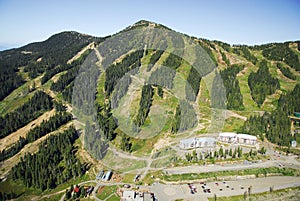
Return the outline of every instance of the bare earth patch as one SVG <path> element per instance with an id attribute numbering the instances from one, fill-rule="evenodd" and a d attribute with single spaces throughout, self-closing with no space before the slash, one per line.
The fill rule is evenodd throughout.
<path id="1" fill-rule="evenodd" d="M 233 117 L 241 119 L 245 121 L 247 120 L 247 117 L 243 116 L 242 116 L 230 110 L 226 110 L 226 119 L 231 118 L 229 117 Z"/>
<path id="2" fill-rule="evenodd" d="M 46 112 L 25 126 L 14 132 L 4 138 L 0 140 L 0 149 L 1 151 L 6 148 L 10 146 L 18 141 L 20 137 L 25 137 L 29 130 L 41 124 L 43 120 L 47 120 L 52 116 L 54 115 L 55 111 L 53 108 L 51 111 Z"/>
<path id="3" fill-rule="evenodd" d="M 72 123 L 73 122 L 70 122 L 61 127 L 57 130 L 50 133 L 40 138 L 32 143 L 27 144 L 19 153 L 1 163 L 0 164 L 1 171 L 0 175 L 1 177 L 5 177 L 5 176 L 11 169 L 13 167 L 21 160 L 19 159 L 25 155 L 25 153 L 34 153 L 38 151 L 38 147 L 40 144 L 42 142 L 47 139 L 50 135 L 53 135 L 68 129 Z"/>
<path id="4" fill-rule="evenodd" d="M 158 150 L 165 147 L 169 145 L 170 143 L 168 139 L 160 139 L 160 141 L 159 139 L 155 145 L 154 143 L 154 147 L 157 151 Z"/>
<path id="5" fill-rule="evenodd" d="M 93 49 L 95 47 L 95 43 L 93 42 L 91 43 L 85 47 L 74 56 L 74 57 L 67 61 L 67 64 L 71 64 L 71 63 L 79 58 L 85 51 L 89 49 Z"/>

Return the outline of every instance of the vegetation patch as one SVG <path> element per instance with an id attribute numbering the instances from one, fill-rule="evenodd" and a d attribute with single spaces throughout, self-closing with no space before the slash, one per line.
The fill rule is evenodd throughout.
<path id="1" fill-rule="evenodd" d="M 98 191 L 96 195 L 99 199 L 104 200 L 105 200 L 113 194 L 116 196 L 115 194 L 116 190 L 117 192 L 118 186 L 114 185 L 115 186 L 108 186 L 100 187 L 100 189 L 98 189 Z M 116 198 L 112 198 L 113 201 Z M 121 198 L 117 197 L 119 201 L 119 199 Z"/>
<path id="2" fill-rule="evenodd" d="M 228 176 L 241 175 L 239 176 L 248 175 L 254 175 L 258 176 L 259 175 L 263 175 L 267 176 L 269 174 L 279 174 L 283 176 L 298 176 L 300 175 L 300 171 L 298 169 L 286 168 L 270 167 L 272 168 L 257 168 L 249 169 L 234 171 L 222 171 L 218 172 L 200 173 L 177 174 L 175 174 L 170 175 L 163 173 L 162 174 L 161 179 L 162 179 L 166 181 L 185 181 L 192 180 L 207 179 L 211 178 L 218 179 L 218 177 Z"/>

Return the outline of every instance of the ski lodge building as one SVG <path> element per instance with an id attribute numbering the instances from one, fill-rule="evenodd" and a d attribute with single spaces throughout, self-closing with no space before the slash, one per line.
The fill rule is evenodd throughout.
<path id="1" fill-rule="evenodd" d="M 238 134 L 231 132 L 222 132 L 224 133 L 219 133 L 219 135 L 218 139 L 220 142 L 231 143 L 237 143 L 247 145 L 255 146 L 257 143 L 257 137 L 252 135 L 244 134 Z"/>

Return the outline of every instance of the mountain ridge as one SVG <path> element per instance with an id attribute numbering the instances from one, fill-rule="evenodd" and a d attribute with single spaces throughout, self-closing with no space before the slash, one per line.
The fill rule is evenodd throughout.
<path id="1" fill-rule="evenodd" d="M 52 34 L 50 37 L 45 40 L 29 43 L 25 45 L 13 48 L 2 50 L 0 52 L 6 51 L 23 48 L 33 44 L 46 42 L 48 40 L 54 37 L 61 35 L 68 34 L 80 36 L 85 36 L 93 38 L 107 38 L 111 36 L 112 35 L 108 35 L 103 37 L 95 36 L 83 33 L 81 33 L 77 31 L 70 30 L 68 31 L 64 31 Z M 220 43 L 218 42 L 224 43 L 231 46 L 246 46 L 250 47 L 261 46 L 265 46 L 277 44 L 287 43 L 291 43 L 296 42 L 296 43 L 300 42 L 300 39 L 296 40 L 288 40 L 281 42 L 268 42 L 259 44 L 251 45 L 244 44 L 240 43 L 229 44 L 220 40 L 210 39 L 203 38 L 198 36 L 189 36 L 189 37 L 197 39 L 210 41 Z M 138 21 L 120 31 L 120 32 L 127 31 L 133 28 L 135 28 L 141 26 L 147 26 L 151 25 L 154 27 L 164 28 L 170 30 L 172 30 L 170 28 L 162 24 L 157 23 L 152 21 L 142 19 Z M 188 36 L 188 34 L 182 33 L 183 34 Z M 118 35 L 119 32 L 114 33 Z"/>
<path id="2" fill-rule="evenodd" d="M 209 132 L 213 121 L 221 114 L 213 106 L 212 99 L 213 93 L 208 88 L 208 80 L 219 89 L 224 84 L 226 100 L 221 100 L 225 105 L 222 131 L 246 133 L 256 136 L 262 145 L 269 141 L 290 150 L 290 140 L 296 140 L 300 145 L 300 139 L 289 131 L 300 129 L 298 124 L 291 127 L 289 117 L 299 110 L 300 84 L 300 41 L 295 41 L 280 43 L 270 43 L 256 46 L 238 45 L 231 45 L 220 41 L 203 39 L 181 34 L 157 23 L 141 20 L 113 35 L 101 38 L 70 31 L 58 33 L 41 42 L 32 43 L 21 47 L 0 52 L 0 124 L 1 134 L 0 141 L 2 149 L 0 153 L 1 167 L 1 176 L 10 179 L 19 179 L 25 182 L 26 186 L 41 189 L 52 189 L 73 178 L 82 178 L 85 173 L 94 177 L 93 172 L 103 169 L 113 169 L 119 172 L 131 172 L 137 169 L 144 171 L 143 178 L 151 169 L 188 164 L 183 157 L 179 159 L 177 144 L 181 139 L 217 135 Z M 105 42 L 132 30 L 141 29 L 142 34 L 147 27 L 158 28 L 185 37 L 178 46 L 169 34 L 164 38 L 153 39 L 159 48 L 166 43 L 172 50 L 179 46 L 184 51 L 189 42 L 205 51 L 206 55 L 215 66 L 202 75 L 188 62 L 173 52 L 157 48 L 131 49 L 122 52 L 105 68 L 99 70 L 99 61 L 104 57 L 114 53 L 114 49 L 105 48 Z M 96 98 L 92 104 L 96 109 L 96 118 L 74 113 L 75 104 L 84 99 L 74 99 L 73 87 L 79 84 L 75 82 L 87 58 L 96 64 L 90 66 L 96 69 L 91 75 L 99 75 L 96 84 Z M 51 153 L 55 153 L 49 143 L 53 143 L 60 150 L 61 154 L 72 158 L 66 166 L 66 158 L 55 157 L 55 164 L 49 168 L 45 162 L 35 161 L 51 175 L 51 179 L 44 177 L 38 182 L 32 178 L 23 178 L 19 171 L 30 172 L 30 167 L 20 161 L 20 155 L 30 162 L 42 157 L 43 152 L 49 148 Z M 69 140 L 63 145 L 59 144 L 60 136 L 68 136 Z M 180 92 L 187 100 L 181 101 L 173 92 Z M 188 86 L 196 97 L 187 97 Z M 127 114 L 126 119 L 116 119 L 121 115 Z M 8 146 L 3 144 L 10 138 Z M 25 106 L 27 114 L 22 114 Z M 77 87 L 80 96 L 84 96 Z M 37 104 L 45 107 L 33 107 Z M 57 177 L 62 172 L 64 177 Z M 102 53 L 103 48 L 108 52 Z M 138 136 L 145 136 L 149 138 L 142 138 Z M 93 119 L 98 123 L 98 128 Z M 83 87 L 83 91 L 89 90 Z M 101 138 L 106 139 L 102 143 Z M 134 130 L 133 134 L 128 132 Z"/>

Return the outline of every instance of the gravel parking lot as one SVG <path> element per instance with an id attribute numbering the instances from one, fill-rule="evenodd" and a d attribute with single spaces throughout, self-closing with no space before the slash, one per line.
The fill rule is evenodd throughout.
<path id="1" fill-rule="evenodd" d="M 273 186 L 275 191 L 276 190 L 291 187 L 300 186 L 300 177 L 293 177 L 275 176 L 277 177 L 258 178 L 252 179 L 248 179 L 232 181 L 224 181 L 211 182 L 200 184 L 200 182 L 194 183 L 192 184 L 196 187 L 196 191 L 193 195 L 190 188 L 188 184 L 176 185 L 168 185 L 156 183 L 150 186 L 150 190 L 156 194 L 159 201 L 173 201 L 176 199 L 184 199 L 190 201 L 198 201 L 207 200 L 208 197 L 213 197 L 216 193 L 217 197 L 226 196 L 240 195 L 245 193 L 251 185 L 251 193 L 257 193 L 269 191 L 271 186 Z M 210 189 L 210 193 L 204 192 L 204 189 Z"/>

